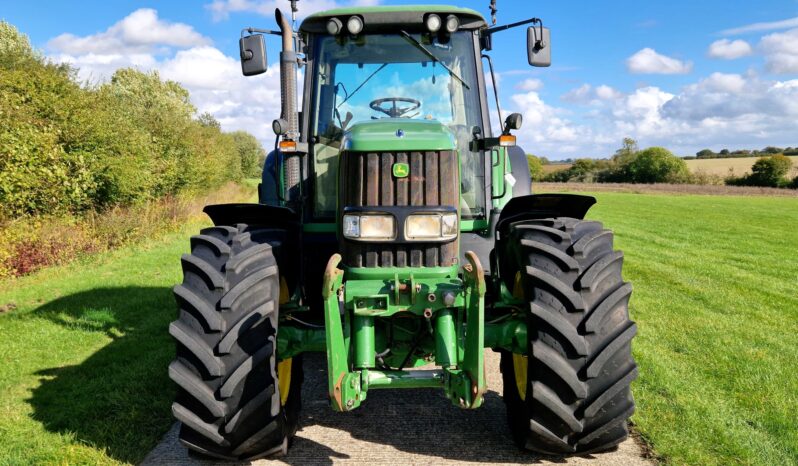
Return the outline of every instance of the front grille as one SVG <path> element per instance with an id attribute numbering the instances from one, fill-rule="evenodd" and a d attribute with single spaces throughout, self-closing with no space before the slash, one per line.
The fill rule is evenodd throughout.
<path id="1" fill-rule="evenodd" d="M 427 151 L 423 152 L 342 152 L 339 173 L 339 219 L 344 207 L 417 206 L 449 206 L 457 208 L 459 204 L 459 173 L 456 151 Z M 459 238 L 446 243 L 365 243 L 346 240 L 341 236 L 341 248 L 344 262 L 351 267 L 427 267 L 448 266 L 457 263 Z M 411 176 L 399 178 L 393 177 L 392 168 L 395 163 L 408 163 Z"/>

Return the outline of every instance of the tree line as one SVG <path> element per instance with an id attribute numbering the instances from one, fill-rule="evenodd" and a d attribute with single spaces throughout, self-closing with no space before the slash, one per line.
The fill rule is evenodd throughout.
<path id="1" fill-rule="evenodd" d="M 79 83 L 76 69 L 67 64 L 53 63 L 32 47 L 27 37 L 7 22 L 0 21 L 0 222 L 27 215 L 70 214 L 136 204 L 170 195 L 203 193 L 228 181 L 259 175 L 265 152 L 255 137 L 245 132 L 224 133 L 215 119 L 208 114 L 198 116 L 187 90 L 177 83 L 161 79 L 157 72 L 143 72 L 132 69 L 120 69 L 104 84 Z"/>
<path id="2" fill-rule="evenodd" d="M 774 146 L 769 146 L 759 150 L 746 150 L 748 149 L 730 151 L 729 149 L 723 149 L 716 153 L 710 149 L 704 149 L 697 152 L 695 156 L 688 156 L 682 158 L 686 160 L 699 159 L 730 158 L 759 157 L 764 157 L 782 154 L 780 155 L 791 156 L 798 155 L 798 147 L 790 147 L 782 148 Z"/>
<path id="3" fill-rule="evenodd" d="M 529 154 L 527 156 L 531 176 L 534 181 L 557 182 L 637 183 L 709 184 L 713 181 L 707 175 L 691 173 L 684 159 L 676 156 L 663 147 L 651 147 L 640 150 L 635 139 L 625 138 L 621 147 L 609 159 L 596 159 L 582 158 L 573 160 L 567 168 L 547 173 L 543 167 L 551 163 L 548 159 Z M 780 148 L 778 152 L 767 152 L 752 165 L 751 172 L 739 177 L 728 177 L 721 181 L 728 185 L 778 187 L 798 189 L 798 176 L 791 180 L 787 178 L 793 163 Z M 765 148 L 774 150 L 779 148 Z"/>

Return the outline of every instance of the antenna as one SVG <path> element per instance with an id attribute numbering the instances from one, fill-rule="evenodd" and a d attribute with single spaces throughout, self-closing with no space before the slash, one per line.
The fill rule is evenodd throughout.
<path id="1" fill-rule="evenodd" d="M 491 0 L 489 8 L 490 8 L 491 14 L 492 25 L 495 25 L 497 21 L 496 18 L 496 14 L 498 10 L 496 4 L 496 0 Z"/>
<path id="2" fill-rule="evenodd" d="M 292 18 L 292 22 L 296 22 L 296 14 L 298 10 L 297 3 L 300 0 L 290 0 L 292 13 L 291 14 Z"/>

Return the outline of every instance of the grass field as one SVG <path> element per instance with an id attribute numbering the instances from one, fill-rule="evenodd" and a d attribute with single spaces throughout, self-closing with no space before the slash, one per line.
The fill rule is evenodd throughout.
<path id="1" fill-rule="evenodd" d="M 798 200 L 791 198 L 597 193 L 599 203 L 589 215 L 616 230 L 617 245 L 625 251 L 625 275 L 635 286 L 631 308 L 640 330 L 633 349 L 642 374 L 632 387 L 639 407 L 633 419 L 637 429 L 660 457 L 675 464 L 798 464 L 798 434 L 794 412 L 798 402 L 798 294 Z M 174 392 L 165 372 L 174 350 L 166 329 L 174 314 L 170 287 L 180 279 L 178 256 L 188 248 L 187 238 L 199 225 L 188 225 L 183 232 L 166 237 L 150 247 L 132 247 L 0 284 L 0 340 L 0 458 L 2 464 L 78 464 L 135 463 L 141 460 L 172 423 L 169 407 Z"/>
<path id="2" fill-rule="evenodd" d="M 732 176 L 738 177 L 751 172 L 751 168 L 759 157 L 747 157 L 743 158 L 726 158 L 685 160 L 691 172 L 695 173 L 700 171 L 711 175 L 715 175 L 723 177 Z M 790 179 L 798 175 L 798 156 L 791 156 L 790 158 L 793 162 L 793 168 L 787 177 Z"/>

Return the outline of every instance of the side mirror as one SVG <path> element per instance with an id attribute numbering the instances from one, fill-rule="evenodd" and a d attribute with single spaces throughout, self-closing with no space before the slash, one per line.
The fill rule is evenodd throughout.
<path id="1" fill-rule="evenodd" d="M 255 34 L 243 37 L 239 40 L 240 49 L 240 53 L 242 72 L 244 76 L 251 76 L 263 73 L 267 70 L 268 66 L 266 58 L 265 40 L 263 34 Z"/>
<path id="2" fill-rule="evenodd" d="M 550 32 L 549 28 L 538 26 L 539 27 L 532 26 L 527 29 L 527 41 L 528 59 L 529 65 L 536 67 L 549 67 L 551 64 L 551 49 Z"/>

